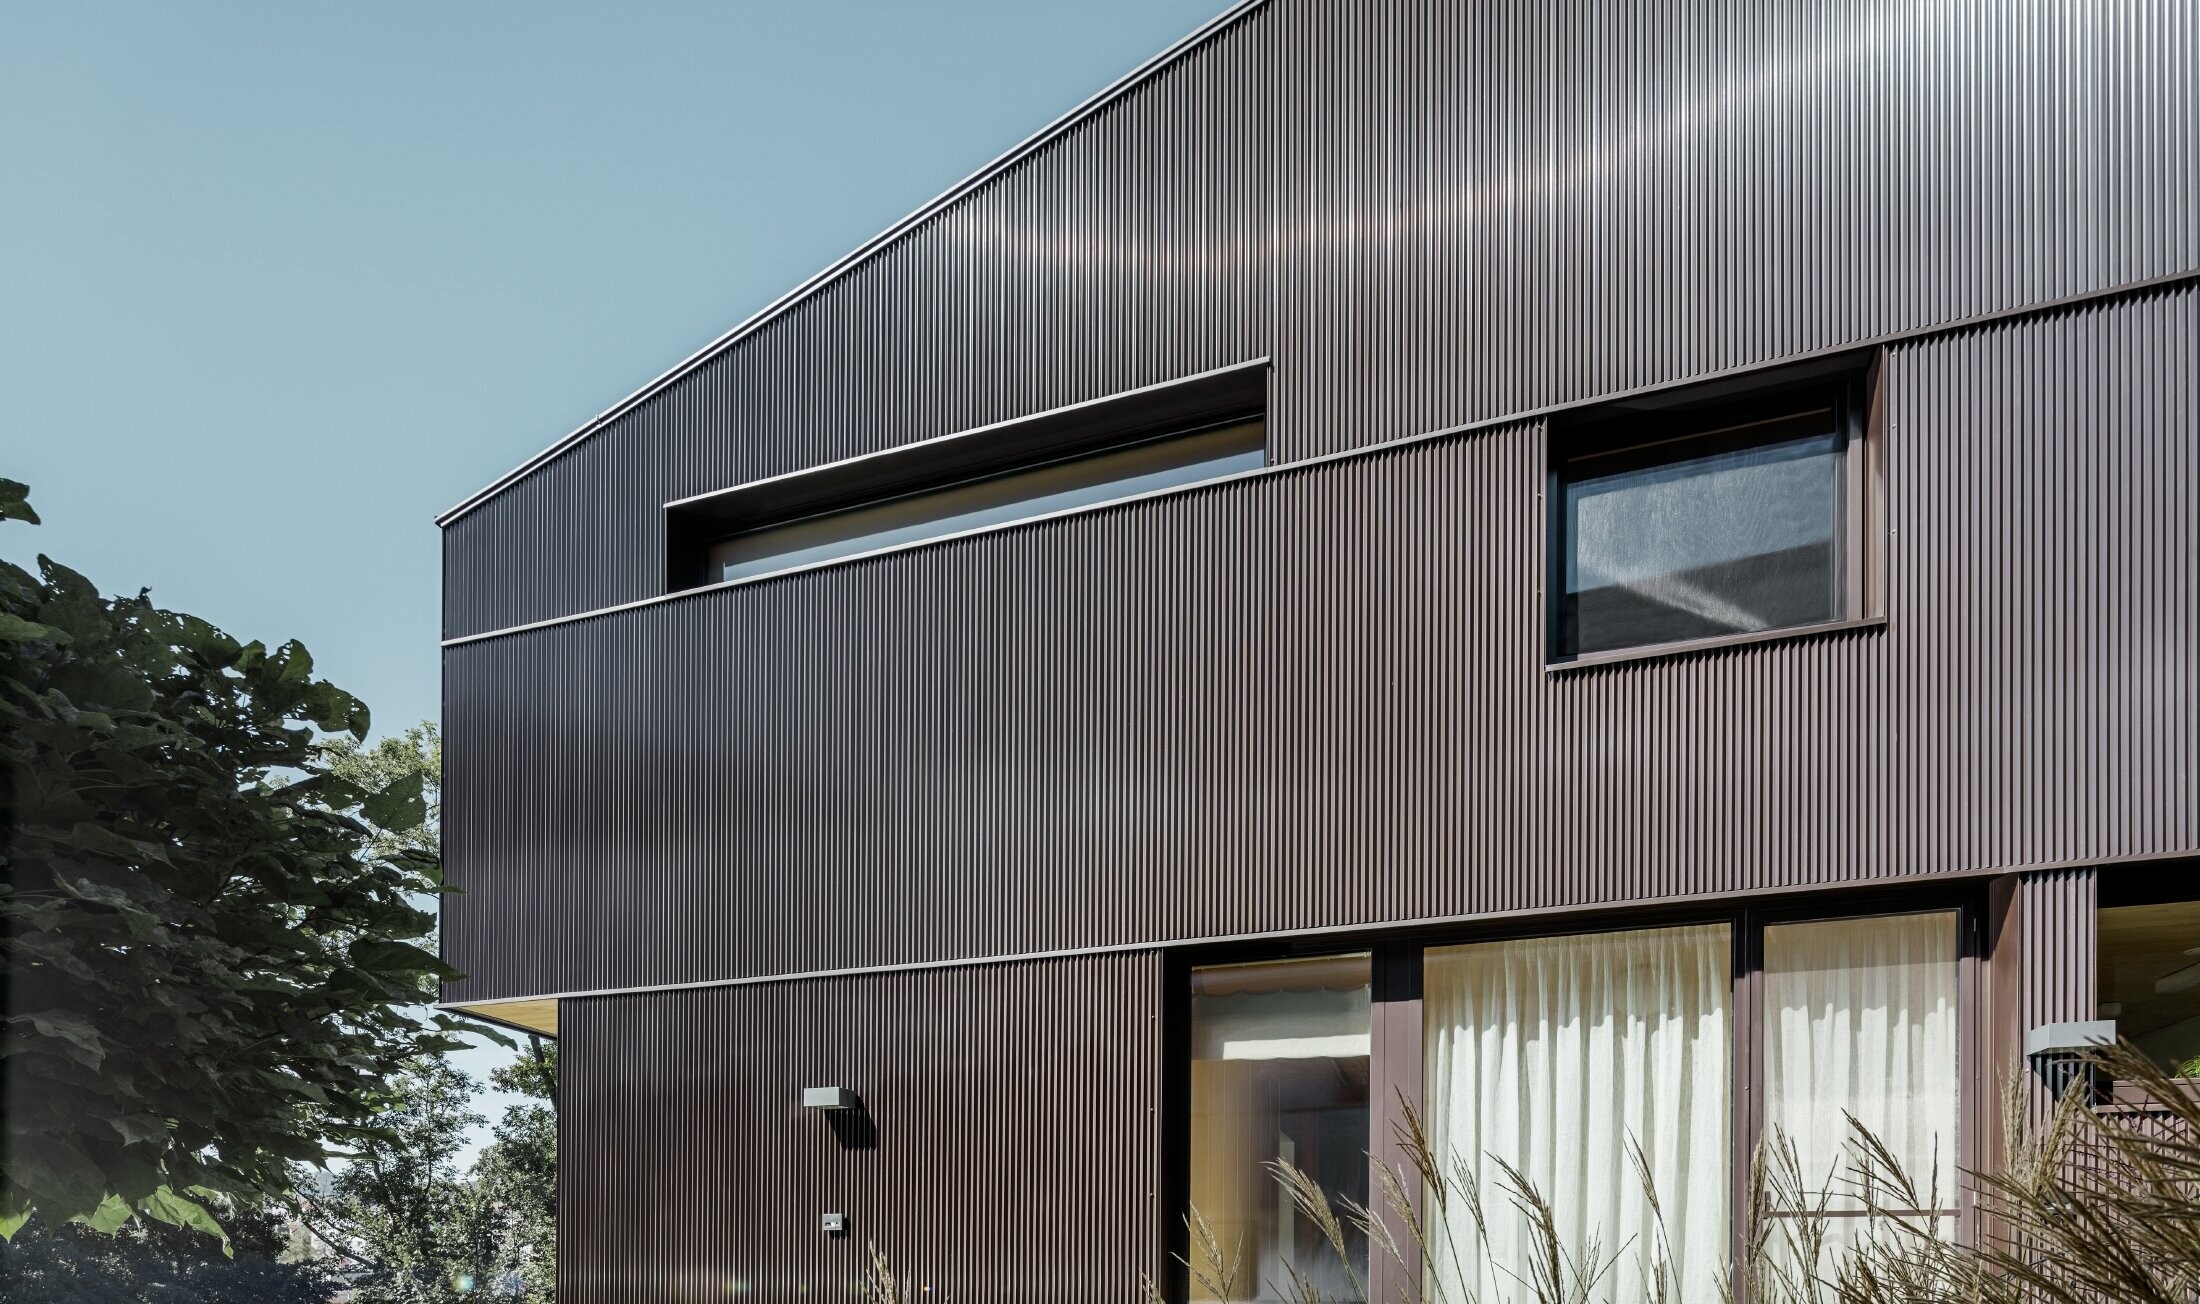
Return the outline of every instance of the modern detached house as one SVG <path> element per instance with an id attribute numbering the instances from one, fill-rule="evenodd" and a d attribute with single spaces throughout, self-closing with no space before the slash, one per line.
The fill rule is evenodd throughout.
<path id="1" fill-rule="evenodd" d="M 2200 1060 L 2200 27 L 2190 1 L 1785 0 L 1735 5 L 1254 0 L 1226 14 L 445 516 L 445 690 L 449 1004 L 561 1037 L 561 1283 L 572 1302 L 847 1299 L 874 1245 L 918 1290 L 966 1301 L 1129 1301 L 1147 1272 L 1182 1299 L 1188 1207 L 1246 1254 L 1241 1298 L 1268 1298 L 1286 1263 L 1333 1275 L 1335 1263 L 1260 1166 L 1284 1158 L 1335 1193 L 1366 1199 L 1406 1108 L 1485 1179 L 1503 1158 L 1537 1181 L 1568 1234 L 1639 1244 L 1647 1216 L 1625 1152 L 1637 1143 L 1661 1193 L 1688 1301 L 1712 1299 L 1733 1270 L 1752 1147 L 1775 1133 L 1829 1162 L 1853 1112 L 1918 1169 L 1991 1159 L 2000 1080 L 2112 1023 L 2169 1062 Z M 1490 1281 L 1531 1253 L 1506 1209 L 1492 1206 Z M 1964 1200 L 1944 1191 L 1929 1214 L 1969 1235 Z"/>

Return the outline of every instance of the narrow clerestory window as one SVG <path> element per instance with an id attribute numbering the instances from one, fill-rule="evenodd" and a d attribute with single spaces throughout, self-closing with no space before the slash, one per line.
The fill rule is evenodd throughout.
<path id="1" fill-rule="evenodd" d="M 1178 489 L 1262 468 L 1266 465 L 1265 363 L 1258 361 L 777 475 L 666 503 L 667 588 L 678 589 L 765 576 Z"/>

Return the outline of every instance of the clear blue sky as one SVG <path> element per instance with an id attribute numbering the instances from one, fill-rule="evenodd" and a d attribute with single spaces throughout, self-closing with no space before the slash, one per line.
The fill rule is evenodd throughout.
<path id="1" fill-rule="evenodd" d="M 437 704 L 437 513 L 540 449 L 1224 7 L 1221 0 L 939 0 L 935 3 L 564 4 L 484 0 L 354 5 L 52 2 L 0 11 L 0 475 L 29 482 L 46 527 L 0 531 L 0 552 L 18 561 L 44 549 L 113 591 L 149 586 L 159 602 L 205 616 L 242 637 L 303 639 L 327 675 L 366 698 L 385 727 L 433 715 Z"/>
<path id="2" fill-rule="evenodd" d="M 242 638 L 304 640 L 324 674 L 367 700 L 384 729 L 433 716 L 438 707 L 438 539 L 432 518 L 1218 12 L 1228 0 L 984 0 L 574 4 L 513 0 L 411 0 L 366 5 L 26 0 L 0 9 L 0 477 L 27 481 L 46 526 L 0 528 L 0 554 L 23 564 L 45 550 L 112 592 L 149 587 L 158 603 L 204 616 Z"/>

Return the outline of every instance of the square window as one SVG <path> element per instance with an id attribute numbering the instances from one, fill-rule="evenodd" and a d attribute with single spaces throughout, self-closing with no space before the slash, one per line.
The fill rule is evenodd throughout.
<path id="1" fill-rule="evenodd" d="M 1850 386 L 1824 384 L 1769 399 L 1654 414 L 1602 413 L 1553 461 L 1550 633 L 1553 661 L 1837 623 L 1863 616 L 1861 433 Z"/>

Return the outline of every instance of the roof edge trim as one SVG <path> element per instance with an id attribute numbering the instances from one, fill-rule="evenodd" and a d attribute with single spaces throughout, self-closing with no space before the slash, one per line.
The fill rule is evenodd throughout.
<path id="1" fill-rule="evenodd" d="M 1070 131 L 1254 11 L 1265 7 L 1270 0 L 1241 0 L 1097 92 L 841 258 L 822 269 L 564 437 L 438 515 L 434 523 L 443 528 L 557 458 L 626 413 L 892 245 L 919 226 Z"/>

